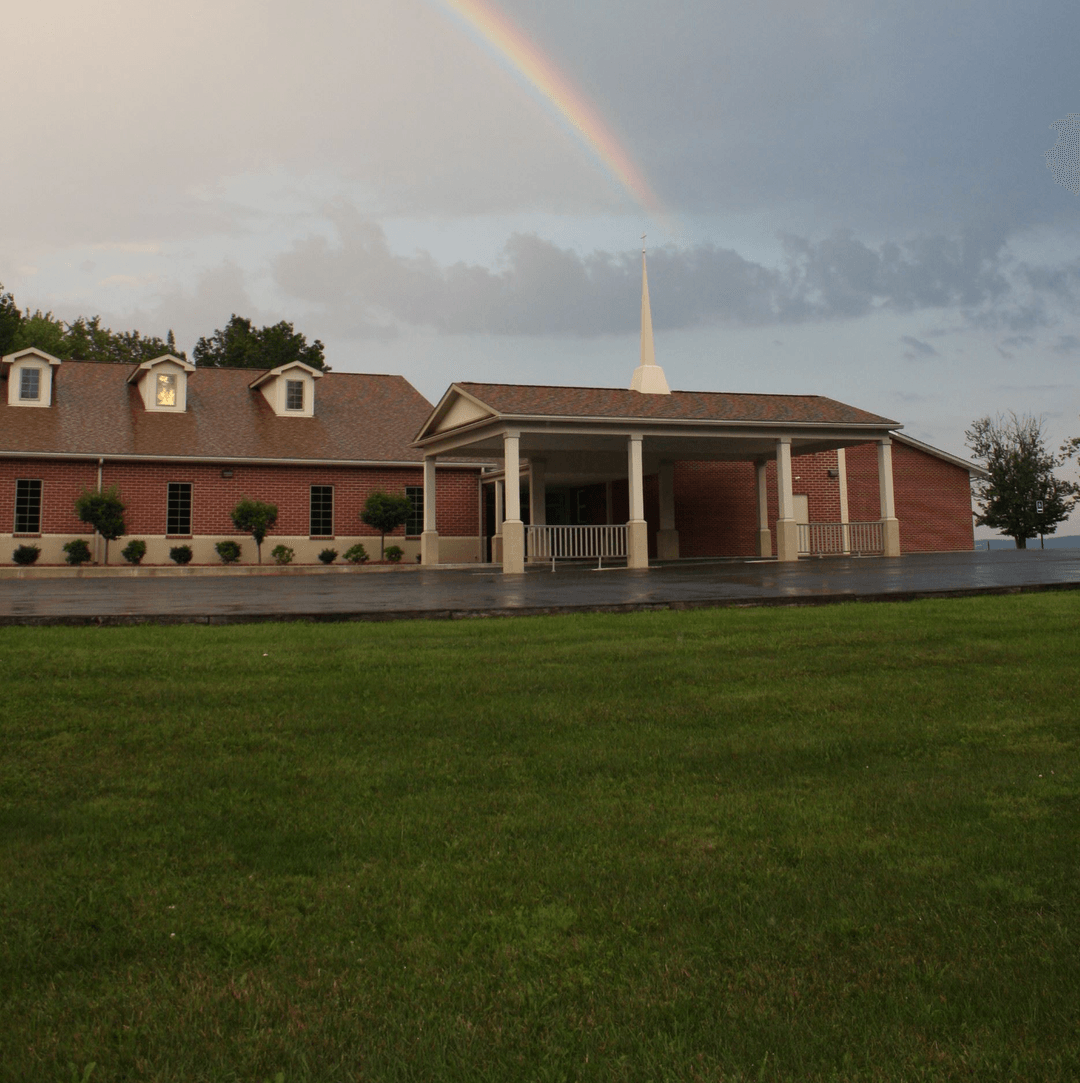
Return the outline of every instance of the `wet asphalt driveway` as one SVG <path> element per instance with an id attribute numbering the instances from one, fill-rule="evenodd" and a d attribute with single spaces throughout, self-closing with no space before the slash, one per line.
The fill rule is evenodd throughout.
<path id="1" fill-rule="evenodd" d="M 0 578 L 0 624 L 183 622 L 221 623 L 272 620 L 364 620 L 475 617 L 582 610 L 604 611 L 737 605 L 820 604 L 837 601 L 903 599 L 938 595 L 1080 588 L 1080 550 L 1061 549 L 912 555 L 895 558 L 835 558 L 786 564 L 771 562 L 682 563 L 634 571 L 621 568 L 599 570 L 585 566 L 532 567 L 524 575 L 504 576 L 490 567 L 411 569 L 385 573 L 222 575 L 143 576 L 68 578 Z"/>

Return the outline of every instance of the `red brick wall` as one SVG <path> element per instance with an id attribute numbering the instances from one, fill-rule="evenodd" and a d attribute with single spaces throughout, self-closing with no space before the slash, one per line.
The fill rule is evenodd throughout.
<path id="1" fill-rule="evenodd" d="M 892 447 L 895 507 L 900 529 L 901 552 L 970 550 L 974 547 L 970 478 L 967 470 L 894 440 Z M 870 444 L 847 449 L 850 517 L 855 521 L 863 512 L 868 520 L 880 517 L 876 445 Z"/>
<path id="2" fill-rule="evenodd" d="M 234 476 L 224 479 L 221 466 L 147 463 L 104 463 L 103 486 L 116 485 L 125 504 L 127 533 L 132 536 L 165 536 L 168 484 L 173 481 L 192 484 L 192 530 L 194 535 L 236 536 L 229 512 L 243 496 L 276 504 L 280 513 L 272 534 L 298 537 L 309 534 L 310 485 L 334 485 L 334 523 L 337 536 L 378 536 L 376 532 L 360 522 L 359 514 L 369 494 L 377 489 L 403 493 L 406 485 L 423 485 L 422 468 L 392 467 L 380 468 L 293 466 L 230 466 Z M 54 460 L 0 460 L 0 532 L 10 532 L 14 521 L 15 480 L 21 478 L 42 479 L 42 534 L 87 534 L 89 529 L 74 516 L 73 503 L 82 490 L 97 487 L 97 463 Z M 477 473 L 472 470 L 438 470 L 437 475 L 437 524 L 440 533 L 449 536 L 476 536 L 479 528 Z M 394 536 L 403 536 L 405 528 L 399 528 Z"/>
<path id="3" fill-rule="evenodd" d="M 681 556 L 749 556 L 757 553 L 756 480 L 752 462 L 679 462 L 675 470 L 675 509 Z M 969 475 L 965 469 L 895 441 L 892 446 L 894 492 L 902 552 L 965 550 L 974 548 Z M 839 478 L 829 478 L 828 471 L 837 467 L 836 451 L 792 457 L 793 493 L 807 495 L 810 522 L 836 522 L 840 521 Z M 876 521 L 881 517 L 876 444 L 864 444 L 846 450 L 849 521 Z M 650 546 L 653 553 L 659 517 L 655 476 L 645 481 L 647 515 L 650 527 Z M 769 520 L 774 553 L 778 504 L 775 461 L 767 464 Z"/>

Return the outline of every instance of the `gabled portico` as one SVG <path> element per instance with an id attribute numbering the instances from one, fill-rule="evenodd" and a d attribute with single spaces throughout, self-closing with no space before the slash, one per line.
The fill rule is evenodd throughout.
<path id="1" fill-rule="evenodd" d="M 820 396 L 671 391 L 655 357 L 645 264 L 643 253 L 641 360 L 628 389 L 455 383 L 446 392 L 413 442 L 425 455 L 425 504 L 424 563 L 438 562 L 434 498 L 434 460 L 448 454 L 503 458 L 504 470 L 489 479 L 496 485 L 496 518 L 501 521 L 501 561 L 504 572 L 523 572 L 526 559 L 526 531 L 521 515 L 522 468 L 528 477 L 531 528 L 545 524 L 548 487 L 607 485 L 606 521 L 612 525 L 611 484 L 627 482 L 626 555 L 629 568 L 648 566 L 648 530 L 645 515 L 645 476 L 658 477 L 659 513 L 656 555 L 665 561 L 679 558 L 679 538 L 675 518 L 674 479 L 677 462 L 752 462 L 756 464 L 760 555 L 772 556 L 765 476 L 767 464 L 775 460 L 779 501 L 776 557 L 791 562 L 799 556 L 799 534 L 792 484 L 792 456 L 878 442 L 883 546 L 886 555 L 899 555 L 899 539 L 892 494 L 890 438 L 899 423 Z"/>

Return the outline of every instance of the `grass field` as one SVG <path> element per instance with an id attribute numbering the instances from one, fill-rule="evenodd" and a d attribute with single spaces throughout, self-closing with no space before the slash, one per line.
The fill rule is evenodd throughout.
<path id="1" fill-rule="evenodd" d="M 1080 1074 L 1080 594 L 1068 593 L 921 603 L 428 623 L 0 630 L 0 1079 L 25 1081 L 682 1080 L 1076 1080 Z"/>

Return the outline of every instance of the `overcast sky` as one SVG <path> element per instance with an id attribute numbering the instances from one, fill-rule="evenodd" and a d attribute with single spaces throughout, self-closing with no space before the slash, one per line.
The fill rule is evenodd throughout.
<path id="1" fill-rule="evenodd" d="M 171 327 L 186 350 L 237 312 L 264 323 L 285 319 L 324 343 L 333 369 L 402 373 L 433 401 L 453 379 L 626 386 L 637 363 L 640 235 L 646 232 L 657 356 L 673 388 L 823 394 L 899 420 L 911 435 L 963 456 L 964 431 L 977 416 L 1011 410 L 1043 416 L 1053 445 L 1080 432 L 1080 204 L 1078 162 L 1080 4 L 1064 0 L 763 0 L 752 5 L 700 0 L 491 0 L 587 98 L 669 210 L 665 221 L 651 218 L 545 100 L 436 0 L 324 0 L 306 6 L 272 0 L 189 0 L 185 4 L 40 0 L 5 13 L 0 280 L 20 304 L 66 317 L 101 314 L 108 326 L 162 335 Z"/>

